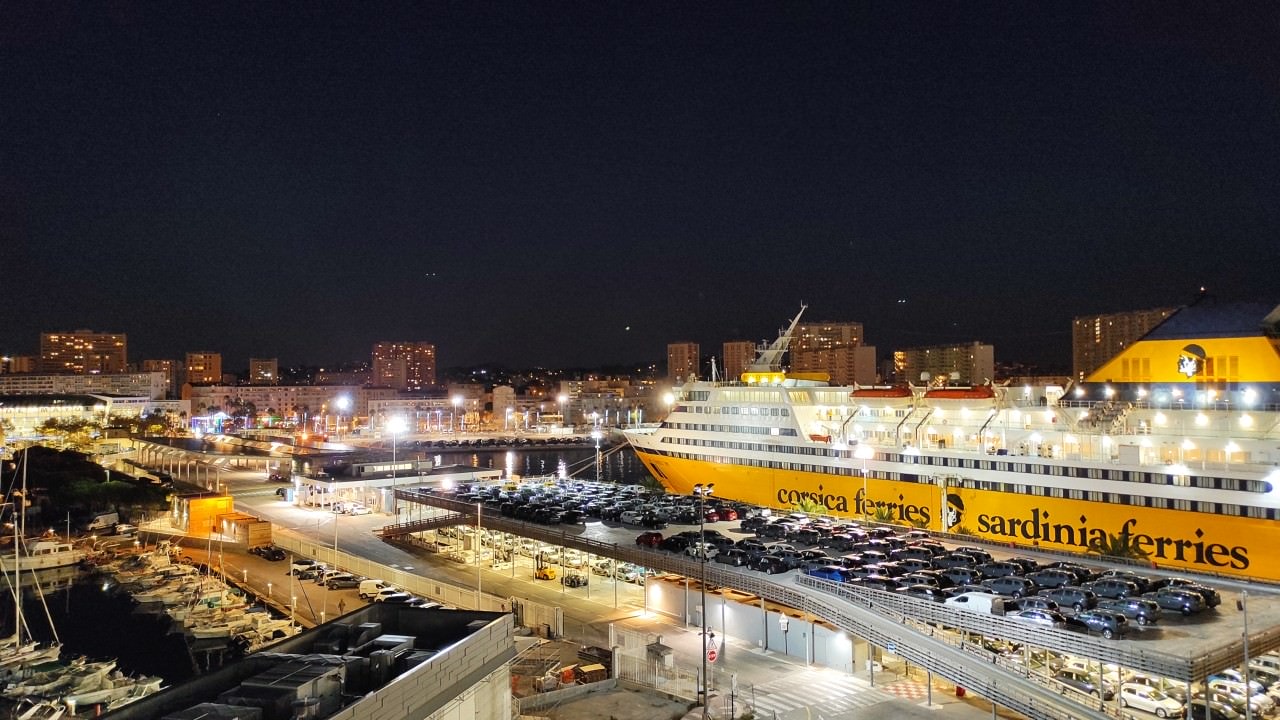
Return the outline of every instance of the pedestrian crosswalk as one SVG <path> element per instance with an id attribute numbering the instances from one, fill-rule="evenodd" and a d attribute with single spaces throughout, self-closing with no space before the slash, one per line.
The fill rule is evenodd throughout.
<path id="1" fill-rule="evenodd" d="M 872 687 L 864 680 L 836 673 L 824 673 L 811 676 L 794 673 L 785 677 L 762 684 L 758 684 L 742 695 L 743 702 L 754 707 L 758 718 L 783 718 L 793 711 L 806 709 L 799 717 L 833 717 L 860 708 L 864 708 L 895 699 L 894 695 Z"/>

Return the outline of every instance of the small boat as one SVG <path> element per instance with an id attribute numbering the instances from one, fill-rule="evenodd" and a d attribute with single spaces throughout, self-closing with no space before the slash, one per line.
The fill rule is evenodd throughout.
<path id="1" fill-rule="evenodd" d="M 60 540 L 40 539 L 32 544 L 22 543 L 27 552 L 17 552 L 13 558 L 0 554 L 0 572 L 12 572 L 15 567 L 22 572 L 76 565 L 86 559 L 87 553 L 83 550 L 76 548 L 72 543 Z"/>

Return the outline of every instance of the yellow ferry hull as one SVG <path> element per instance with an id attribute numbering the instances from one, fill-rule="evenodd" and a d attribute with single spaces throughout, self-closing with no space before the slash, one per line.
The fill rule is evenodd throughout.
<path id="1" fill-rule="evenodd" d="M 936 486 L 924 484 L 717 463 L 651 454 L 637 447 L 637 455 L 649 471 L 671 492 L 689 494 L 695 484 L 715 484 L 715 496 L 788 511 L 803 501 L 820 503 L 829 515 L 854 519 L 890 514 L 894 523 L 1031 548 L 1086 553 L 1091 544 L 1127 535 L 1132 545 L 1147 553 L 1146 561 L 1163 568 L 1178 568 L 1250 578 L 1280 580 L 1280 545 L 1272 541 L 1278 529 L 1274 521 L 1107 503 Z"/>

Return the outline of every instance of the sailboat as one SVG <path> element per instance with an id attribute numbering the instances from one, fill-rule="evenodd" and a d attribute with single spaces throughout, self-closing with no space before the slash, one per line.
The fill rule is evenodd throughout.
<path id="1" fill-rule="evenodd" d="M 26 677 L 33 666 L 57 660 L 61 652 L 61 644 L 54 629 L 54 643 L 41 644 L 32 638 L 23 614 L 22 593 L 22 579 L 25 568 L 21 560 L 22 534 L 25 527 L 25 508 L 26 504 L 28 453 L 24 451 L 22 465 L 22 489 L 11 493 L 16 501 L 11 504 L 14 511 L 14 557 L 11 565 L 1 566 L 6 583 L 13 597 L 15 613 L 13 635 L 0 641 L 0 681 L 8 682 Z M 40 592 L 39 580 L 31 573 L 37 592 Z"/>

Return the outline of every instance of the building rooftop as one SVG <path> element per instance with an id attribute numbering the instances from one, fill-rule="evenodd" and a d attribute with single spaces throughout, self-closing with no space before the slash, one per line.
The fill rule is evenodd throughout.
<path id="1" fill-rule="evenodd" d="M 1154 340 L 1176 340 L 1194 338 L 1239 337 L 1249 337 L 1275 333 L 1280 322 L 1280 307 L 1272 303 L 1215 303 L 1209 300 L 1203 301 L 1181 308 L 1149 332 L 1143 339 Z"/>

